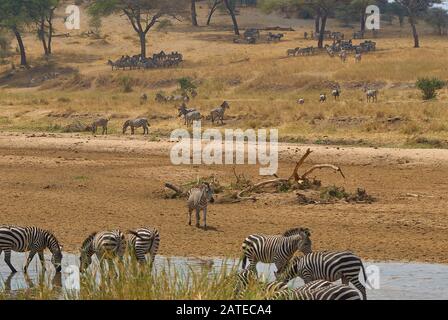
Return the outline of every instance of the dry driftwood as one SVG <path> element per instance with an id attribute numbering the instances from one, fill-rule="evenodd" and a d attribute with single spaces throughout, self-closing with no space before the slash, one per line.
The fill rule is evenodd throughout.
<path id="1" fill-rule="evenodd" d="M 180 187 L 174 185 L 170 183 L 165 183 L 165 187 L 174 191 L 176 193 L 172 196 L 173 198 L 180 197 L 184 197 L 186 196 L 186 192 Z"/>

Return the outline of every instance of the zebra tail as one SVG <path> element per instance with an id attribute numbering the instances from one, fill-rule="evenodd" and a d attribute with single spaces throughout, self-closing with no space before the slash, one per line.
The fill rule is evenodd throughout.
<path id="1" fill-rule="evenodd" d="M 361 262 L 361 266 L 364 279 L 366 286 L 371 286 L 371 284 L 370 284 L 367 276 L 365 270 L 364 266 Z"/>

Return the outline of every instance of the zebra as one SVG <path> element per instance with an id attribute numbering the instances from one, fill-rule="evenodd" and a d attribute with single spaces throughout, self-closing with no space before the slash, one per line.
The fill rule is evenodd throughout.
<path id="1" fill-rule="evenodd" d="M 287 50 L 287 54 L 288 58 L 290 56 L 296 56 L 298 52 L 300 49 L 301 48 L 297 48 L 293 49 L 289 49 Z"/>
<path id="2" fill-rule="evenodd" d="M 107 260 L 110 267 L 112 258 L 117 257 L 123 257 L 126 247 L 126 242 L 125 235 L 119 230 L 110 231 L 92 232 L 83 242 L 80 251 L 80 271 L 83 272 L 92 262 L 92 256 L 95 254 L 102 265 L 105 259 Z"/>
<path id="3" fill-rule="evenodd" d="M 230 108 L 230 107 L 227 101 L 224 101 L 221 105 L 220 107 L 216 108 L 211 111 L 211 118 L 213 125 L 215 120 L 220 120 L 222 125 L 223 124 L 225 123 L 223 121 L 225 110 Z"/>
<path id="4" fill-rule="evenodd" d="M 366 92 L 367 102 L 377 102 L 377 98 L 378 92 L 377 90 L 367 90 Z"/>
<path id="5" fill-rule="evenodd" d="M 323 280 L 317 280 L 308 283 L 298 288 L 292 290 L 287 288 L 274 291 L 272 295 L 271 299 L 280 300 L 280 299 L 285 300 L 362 300 L 357 290 L 346 285 L 335 284 L 331 282 Z"/>
<path id="6" fill-rule="evenodd" d="M 194 120 L 195 121 L 199 121 L 203 118 L 202 117 L 199 111 L 194 111 L 190 112 L 185 115 L 185 119 L 187 124 L 187 128 L 189 126 L 192 126 Z"/>
<path id="7" fill-rule="evenodd" d="M 319 102 L 324 103 L 322 102 L 326 102 L 327 99 L 326 94 L 320 94 L 319 101 Z"/>
<path id="8" fill-rule="evenodd" d="M 236 275 L 236 282 L 234 292 L 234 296 L 238 298 L 238 299 L 242 299 L 247 289 L 250 285 L 254 283 L 258 283 L 262 288 L 262 289 L 267 297 L 271 296 L 278 292 L 282 292 L 288 289 L 288 286 L 286 282 L 274 281 L 266 283 L 259 283 L 257 273 L 252 270 L 248 269 L 244 269 L 239 271 Z"/>
<path id="9" fill-rule="evenodd" d="M 362 58 L 362 54 L 360 53 L 356 53 L 355 56 L 355 62 L 361 62 Z"/>
<path id="10" fill-rule="evenodd" d="M 204 224 L 204 229 L 207 230 L 206 214 L 207 216 L 207 206 L 208 202 L 214 203 L 214 199 L 213 195 L 214 191 L 212 186 L 207 182 L 205 182 L 200 185 L 189 190 L 187 194 L 187 199 L 188 197 L 187 203 L 189 218 L 189 224 L 191 227 L 192 219 L 192 213 L 194 209 L 196 212 L 196 227 L 200 227 L 200 211 L 203 210 Z"/>
<path id="11" fill-rule="evenodd" d="M 16 273 L 17 271 L 10 262 L 11 255 L 11 251 L 22 252 L 30 251 L 23 271 L 26 273 L 29 265 L 36 253 L 38 254 L 42 266 L 42 270 L 46 270 L 44 256 L 44 251 L 47 247 L 52 254 L 51 261 L 57 272 L 61 272 L 62 250 L 57 239 L 52 232 L 36 227 L 3 226 L 0 226 L 0 256 L 3 250 L 5 254 L 4 259 L 6 263 L 9 267 L 12 273 Z"/>
<path id="12" fill-rule="evenodd" d="M 293 256 L 295 252 L 299 250 L 306 254 L 311 252 L 312 243 L 310 237 L 310 231 L 306 228 L 295 228 L 287 231 L 282 235 L 270 235 L 256 234 L 248 236 L 244 241 L 242 245 L 243 254 L 242 267 L 244 269 L 246 268 L 247 260 L 249 260 L 249 265 L 248 269 L 256 272 L 256 266 L 258 262 L 269 263 L 274 263 L 277 269 L 276 276 L 280 274 Z"/>
<path id="13" fill-rule="evenodd" d="M 341 92 L 339 88 L 335 88 L 337 89 L 332 90 L 332 95 L 334 98 L 334 100 L 338 100 L 340 96 L 340 92 Z"/>
<path id="14" fill-rule="evenodd" d="M 144 133 L 143 131 L 143 135 L 148 134 L 149 134 L 149 126 L 150 126 L 149 122 L 147 118 L 136 118 L 138 119 L 131 120 L 127 120 L 123 125 L 123 134 L 125 134 L 127 130 L 128 127 L 131 127 L 131 134 L 134 135 L 135 128 L 138 128 L 143 127 Z"/>
<path id="15" fill-rule="evenodd" d="M 301 98 L 297 101 L 299 105 L 300 103 L 302 106 L 305 102 L 306 101 L 302 98 Z"/>
<path id="16" fill-rule="evenodd" d="M 196 109 L 192 108 L 187 108 L 185 103 L 182 103 L 182 104 L 178 109 L 179 112 L 178 117 L 184 116 L 184 120 L 185 120 L 184 124 L 187 125 L 187 115 L 188 113 L 196 111 Z"/>
<path id="17" fill-rule="evenodd" d="M 103 118 L 99 118 L 93 122 L 91 126 L 93 135 L 94 134 L 96 134 L 97 130 L 98 127 L 102 127 L 102 132 L 103 136 L 105 133 L 107 136 L 108 129 L 108 125 L 109 119 Z"/>
<path id="18" fill-rule="evenodd" d="M 339 56 L 340 56 L 340 58 L 342 62 L 346 62 L 347 56 L 347 52 L 344 50 L 342 50 Z"/>
<path id="19" fill-rule="evenodd" d="M 139 263 L 145 263 L 146 261 L 145 255 L 149 253 L 151 258 L 150 262 L 150 266 L 152 266 L 154 262 L 156 254 L 157 254 L 160 242 L 160 236 L 159 231 L 155 228 L 146 227 L 142 227 L 135 230 L 129 230 L 128 245 L 132 253 L 136 258 Z"/>
<path id="20" fill-rule="evenodd" d="M 366 290 L 363 284 L 359 280 L 361 270 L 365 281 L 367 281 L 365 270 L 360 258 L 349 251 L 323 251 L 321 252 L 313 252 L 300 257 L 294 257 L 279 277 L 280 281 L 289 281 L 296 277 L 302 278 L 306 284 L 314 280 L 319 280 L 336 281 L 341 279 L 343 284 L 348 285 L 349 281 L 360 291 L 364 300 L 366 299 Z"/>

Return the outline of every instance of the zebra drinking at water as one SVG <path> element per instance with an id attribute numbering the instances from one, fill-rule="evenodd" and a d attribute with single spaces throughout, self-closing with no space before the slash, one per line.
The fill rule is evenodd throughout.
<path id="1" fill-rule="evenodd" d="M 102 127 L 102 132 L 103 136 L 105 133 L 107 136 L 108 125 L 109 119 L 103 118 L 99 118 L 93 122 L 91 126 L 93 134 L 96 134 L 97 130 L 98 127 Z"/>
<path id="2" fill-rule="evenodd" d="M 204 229 L 207 230 L 207 224 L 206 219 L 208 202 L 214 203 L 213 195 L 214 191 L 212 187 L 208 182 L 203 182 L 200 186 L 192 188 L 187 194 L 188 198 L 187 204 L 188 208 L 189 220 L 189 225 L 191 225 L 192 215 L 193 210 L 197 211 L 196 212 L 196 227 L 200 227 L 200 211 L 203 210 L 204 224 Z"/>
<path id="3" fill-rule="evenodd" d="M 317 280 L 308 283 L 298 288 L 292 290 L 287 288 L 278 290 L 273 292 L 271 299 L 280 300 L 362 300 L 357 290 L 346 285 L 335 284 L 331 282 L 323 280 Z"/>
<path id="4" fill-rule="evenodd" d="M 256 266 L 258 262 L 269 263 L 275 263 L 277 270 L 276 275 L 280 274 L 283 270 L 296 251 L 301 251 L 306 254 L 311 252 L 312 243 L 310 237 L 310 233 L 309 229 L 303 228 L 297 228 L 286 231 L 283 235 L 265 235 L 257 234 L 251 235 L 245 239 L 242 245 L 243 253 L 243 259 L 242 266 L 244 270 L 246 267 L 247 260 L 249 260 L 249 270 L 252 270 L 256 272 Z"/>
<path id="5" fill-rule="evenodd" d="M 221 121 L 221 124 L 224 124 L 223 120 L 224 116 L 225 110 L 230 108 L 230 107 L 227 101 L 224 101 L 221 105 L 220 107 L 216 108 L 211 111 L 211 118 L 213 125 L 216 119 L 217 120 Z"/>
<path id="6" fill-rule="evenodd" d="M 135 230 L 129 230 L 128 245 L 133 255 L 134 255 L 138 262 L 142 263 L 146 263 L 146 254 L 150 253 L 150 265 L 152 266 L 154 262 L 155 257 L 158 251 L 160 240 L 160 236 L 159 231 L 155 228 L 146 227 L 144 228 L 139 228 Z"/>
<path id="7" fill-rule="evenodd" d="M 144 133 L 143 131 L 143 135 L 148 134 L 149 134 L 149 126 L 150 126 L 149 122 L 147 118 L 140 118 L 132 120 L 127 120 L 123 125 L 123 134 L 127 133 L 126 132 L 128 127 L 131 127 L 131 133 L 133 136 L 135 132 L 135 128 L 138 128 L 143 127 Z"/>
<path id="8" fill-rule="evenodd" d="M 114 230 L 112 231 L 94 232 L 87 237 L 82 244 L 80 252 L 81 253 L 80 260 L 80 272 L 84 271 L 92 262 L 92 256 L 95 254 L 100 262 L 100 264 L 103 264 L 105 258 L 111 268 L 111 262 L 114 257 L 123 257 L 126 247 L 126 242 L 125 235 L 119 230 Z"/>
<path id="9" fill-rule="evenodd" d="M 364 300 L 366 297 L 366 290 L 363 284 L 359 280 L 361 270 L 366 282 L 367 280 L 364 267 L 360 258 L 348 251 L 324 251 L 322 252 L 313 252 L 300 257 L 293 257 L 278 279 L 282 281 L 289 281 L 294 278 L 299 277 L 303 279 L 306 284 L 312 281 L 317 280 L 337 281 L 341 279 L 343 284 L 348 285 L 350 281 L 361 293 Z"/>
<path id="10" fill-rule="evenodd" d="M 236 283 L 234 293 L 235 296 L 240 299 L 243 298 L 246 291 L 252 284 L 258 284 L 262 289 L 267 298 L 273 295 L 277 292 L 281 292 L 288 289 L 287 283 L 284 282 L 274 281 L 267 283 L 260 283 L 257 273 L 255 271 L 248 269 L 243 269 L 236 274 Z"/>
<path id="11" fill-rule="evenodd" d="M 2 226 L 0 226 L 0 256 L 3 250 L 5 254 L 4 260 L 13 273 L 17 272 L 11 263 L 11 251 L 22 252 L 30 251 L 23 271 L 26 273 L 29 265 L 36 253 L 37 253 L 41 262 L 43 271 L 45 268 L 44 251 L 47 247 L 52 254 L 51 261 L 57 272 L 61 272 L 62 251 L 57 239 L 50 231 L 45 230 L 35 227 Z"/>

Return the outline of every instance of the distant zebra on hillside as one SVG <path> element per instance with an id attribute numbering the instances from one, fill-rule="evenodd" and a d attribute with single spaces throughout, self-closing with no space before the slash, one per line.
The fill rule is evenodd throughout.
<path id="1" fill-rule="evenodd" d="M 44 250 L 48 248 L 52 254 L 51 261 L 57 272 L 61 272 L 62 251 L 58 241 L 54 235 L 49 231 L 41 229 L 37 227 L 28 227 L 8 226 L 0 226 L 0 256 L 3 250 L 5 254 L 5 261 L 13 273 L 17 272 L 11 263 L 11 251 L 22 252 L 30 251 L 23 271 L 26 273 L 29 265 L 36 253 L 38 254 L 43 270 L 45 270 Z"/>
<path id="2" fill-rule="evenodd" d="M 296 251 L 301 251 L 306 254 L 310 253 L 312 250 L 312 243 L 310 237 L 310 233 L 309 229 L 303 228 L 297 228 L 286 231 L 283 235 L 265 235 L 257 234 L 251 235 L 245 239 L 242 245 L 243 257 L 242 268 L 246 269 L 247 260 L 249 260 L 249 269 L 256 272 L 256 266 L 258 262 L 269 263 L 275 263 L 277 270 L 276 275 L 280 274 L 286 266 L 288 262 L 293 256 Z"/>
<path id="3" fill-rule="evenodd" d="M 187 202 L 189 218 L 189 226 L 192 222 L 192 213 L 195 209 L 196 213 L 196 227 L 200 227 L 200 211 L 203 210 L 204 225 L 204 229 L 207 229 L 207 223 L 206 219 L 207 213 L 207 208 L 208 202 L 214 203 L 213 195 L 214 191 L 212 187 L 208 182 L 203 182 L 200 186 L 190 189 L 187 194 L 187 198 L 188 198 Z"/>
<path id="4" fill-rule="evenodd" d="M 279 277 L 280 281 L 289 281 L 297 277 L 302 278 L 306 284 L 315 280 L 325 280 L 333 282 L 341 279 L 343 284 L 348 285 L 350 281 L 361 293 L 364 299 L 366 299 L 366 290 L 363 284 L 359 280 L 361 271 L 366 282 L 367 279 L 364 267 L 360 258 L 349 251 L 324 251 L 322 252 L 314 252 L 298 257 L 292 258 L 288 265 Z"/>
<path id="5" fill-rule="evenodd" d="M 227 101 L 224 101 L 221 105 L 221 106 L 211 111 L 211 120 L 214 125 L 215 120 L 220 121 L 223 126 L 224 122 L 223 122 L 225 110 L 230 108 L 230 107 Z"/>
<path id="6" fill-rule="evenodd" d="M 155 257 L 158 251 L 160 242 L 160 236 L 159 232 L 156 228 L 146 227 L 144 228 L 139 228 L 135 230 L 129 230 L 128 233 L 129 233 L 128 244 L 132 254 L 136 258 L 138 262 L 142 263 L 146 263 L 146 254 L 150 254 L 150 265 L 152 266 L 154 262 Z"/>
<path id="7" fill-rule="evenodd" d="M 80 260 L 80 272 L 84 271 L 92 262 L 92 256 L 96 255 L 102 266 L 105 260 L 107 260 L 111 269 L 111 260 L 116 257 L 123 257 L 126 247 L 126 242 L 125 235 L 119 230 L 114 230 L 112 231 L 94 232 L 87 237 L 82 244 L 80 252 L 81 253 Z"/>
<path id="8" fill-rule="evenodd" d="M 377 98 L 378 92 L 377 90 L 366 90 L 367 103 L 368 102 L 377 102 Z"/>
<path id="9" fill-rule="evenodd" d="M 137 128 L 138 128 L 142 127 L 144 132 L 143 131 L 143 135 L 148 134 L 149 134 L 149 126 L 150 126 L 149 122 L 147 118 L 136 118 L 138 119 L 131 120 L 127 120 L 123 125 L 123 134 L 125 134 L 127 130 L 128 127 L 131 127 L 131 134 L 134 135 L 136 127 Z"/>

